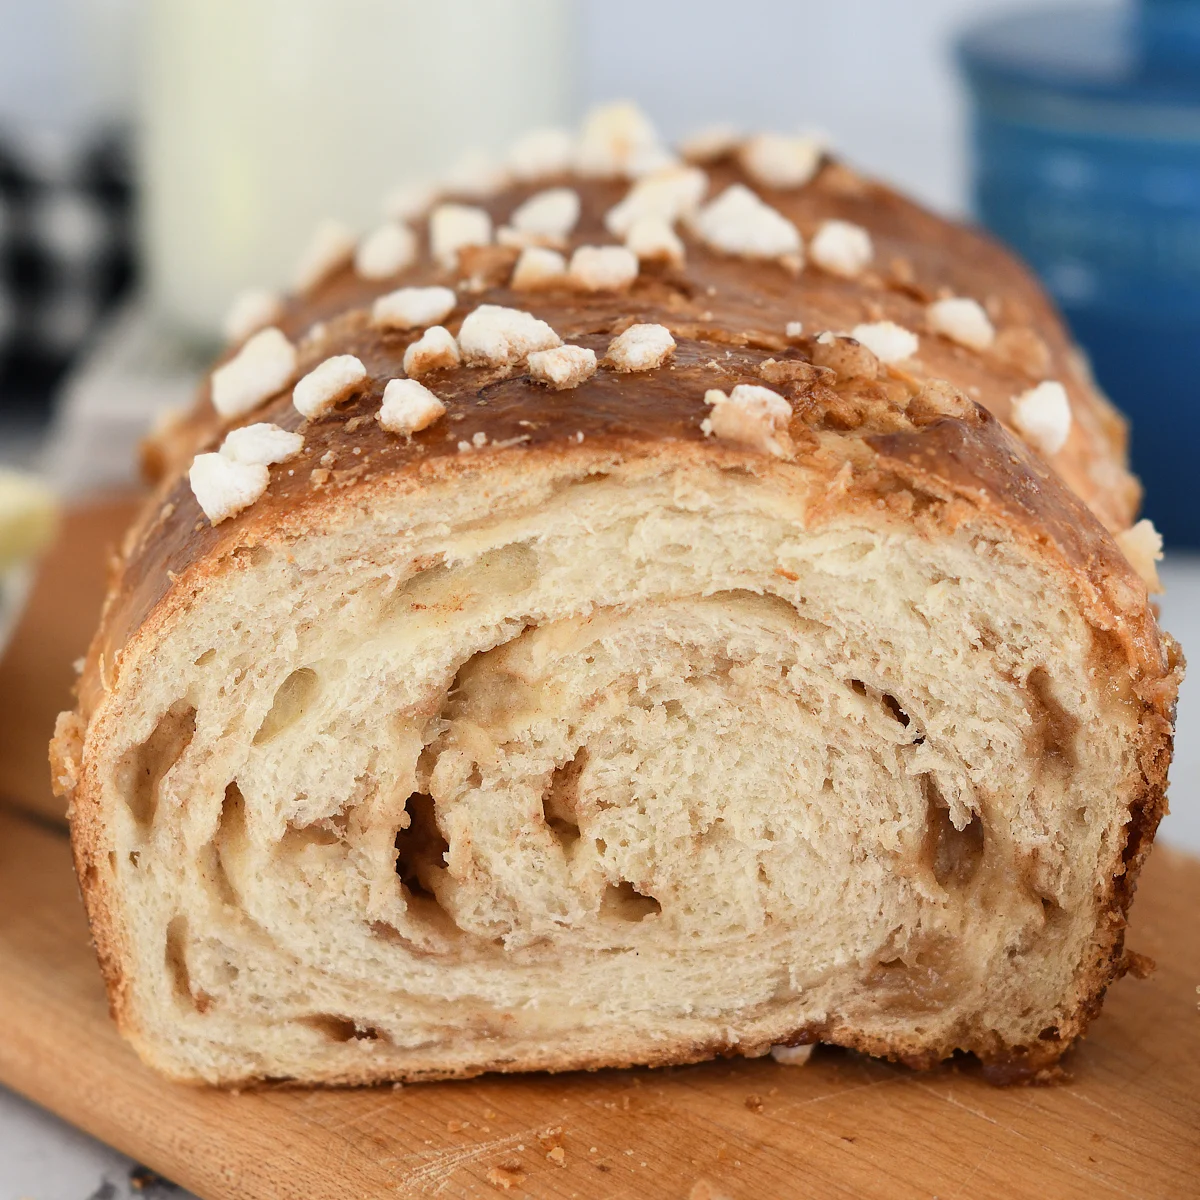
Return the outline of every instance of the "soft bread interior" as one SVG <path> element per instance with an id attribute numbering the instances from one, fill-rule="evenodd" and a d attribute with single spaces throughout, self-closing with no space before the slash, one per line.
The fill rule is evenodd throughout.
<path id="1" fill-rule="evenodd" d="M 661 474 L 645 467 L 542 486 L 521 480 L 382 499 L 325 532 L 247 551 L 172 620 L 136 641 L 89 731 L 102 802 L 113 929 L 127 964 L 121 1019 L 143 1053 L 172 1074 L 218 1081 L 294 1076 L 331 1081 L 681 1059 L 813 1038 L 916 1052 L 1030 1046 L 1070 1019 L 1136 778 L 1137 716 L 1061 574 L 1000 533 L 968 525 L 934 536 L 876 509 L 818 522 L 817 485 L 800 472 L 759 479 L 698 464 Z"/>

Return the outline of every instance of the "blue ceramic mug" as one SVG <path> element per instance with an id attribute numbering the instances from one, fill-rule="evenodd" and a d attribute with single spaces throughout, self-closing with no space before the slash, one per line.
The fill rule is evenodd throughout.
<path id="1" fill-rule="evenodd" d="M 991 20 L 970 29 L 959 42 L 959 58 L 973 97 L 973 201 L 980 221 L 1030 262 L 1056 299 L 1093 364 L 1099 383 L 1133 420 L 1132 461 L 1146 488 L 1145 510 L 1172 546 L 1200 547 L 1200 503 L 1193 471 L 1200 475 L 1200 0 L 1146 0 L 1128 8 L 1053 8 Z"/>

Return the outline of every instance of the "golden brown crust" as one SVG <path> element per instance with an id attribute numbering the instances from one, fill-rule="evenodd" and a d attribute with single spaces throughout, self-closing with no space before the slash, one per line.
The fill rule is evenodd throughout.
<path id="1" fill-rule="evenodd" d="M 1124 467 L 1124 426 L 1077 366 L 1062 325 L 1029 275 L 987 237 L 932 216 L 889 190 L 831 164 L 808 186 L 791 192 L 755 188 L 809 237 L 821 220 L 836 216 L 865 226 L 875 243 L 875 263 L 858 281 L 717 255 L 688 236 L 685 267 L 645 267 L 629 293 L 512 292 L 505 282 L 516 252 L 494 247 L 463 256 L 463 272 L 446 271 L 425 257 L 399 278 L 371 285 L 344 268 L 309 298 L 291 300 L 280 326 L 300 346 L 302 371 L 332 354 L 355 353 L 367 367 L 368 383 L 326 417 L 305 423 L 284 390 L 238 423 L 270 421 L 306 435 L 301 456 L 272 470 L 267 495 L 233 519 L 213 528 L 201 515 L 184 473 L 194 452 L 215 449 L 226 430 L 203 392 L 193 413 L 151 449 L 160 485 L 130 532 L 81 685 L 80 716 L 66 723 L 56 745 L 55 783 L 72 801 L 76 862 L 113 1008 L 126 1018 L 120 933 L 93 858 L 102 846 L 95 791 L 82 747 L 82 726 L 113 681 L 127 643 L 260 543 L 282 544 L 380 496 L 446 479 L 482 477 L 495 468 L 551 463 L 579 475 L 613 461 L 716 461 L 754 472 L 787 472 L 788 465 L 703 435 L 704 391 L 766 381 L 789 397 L 795 412 L 789 432 L 796 462 L 830 482 L 828 514 L 884 506 L 901 518 L 941 531 L 982 518 L 1050 560 L 1074 584 L 1110 673 L 1125 673 L 1142 712 L 1141 786 L 1131 805 L 1127 838 L 1114 863 L 1091 958 L 1080 973 L 1077 1009 L 1033 1046 L 1006 1046 L 980 1032 L 969 1041 L 998 1075 L 1035 1074 L 1053 1063 L 1096 1013 L 1106 987 L 1124 971 L 1123 930 L 1136 879 L 1162 813 L 1181 658 L 1158 631 L 1145 590 L 1107 532 L 1128 526 L 1136 509 L 1138 487 Z M 402 375 L 403 351 L 420 333 L 380 332 L 367 318 L 372 298 L 404 283 L 459 286 L 459 303 L 445 323 L 453 333 L 477 303 L 507 304 L 544 318 L 565 341 L 604 353 L 611 338 L 635 321 L 665 323 L 678 343 L 672 360 L 658 370 L 627 375 L 604 369 L 572 391 L 548 392 L 523 371 L 461 367 L 424 379 L 447 404 L 447 416 L 409 440 L 384 432 L 375 418 L 386 381 Z M 1047 377 L 1063 381 L 1075 416 L 1069 440 L 1049 467 L 1006 429 L 1012 397 Z M 814 339 L 818 333 L 886 318 L 921 335 L 917 358 L 891 369 L 859 355 L 839 359 Z M 532 192 L 559 182 L 579 189 L 584 212 L 571 244 L 610 243 L 602 215 L 626 194 L 626 183 L 562 180 L 511 189 L 483 202 L 498 226 Z M 924 305 L 945 293 L 976 297 L 992 314 L 999 336 L 988 352 L 968 350 L 932 333 L 925 322 Z M 955 1045 L 881 1044 L 831 1020 L 819 1029 L 794 1030 L 793 1041 L 825 1040 L 927 1067 L 955 1050 Z M 690 1062 L 739 1047 L 706 1045 L 636 1058 L 639 1063 Z M 413 1072 L 412 1079 L 527 1068 L 526 1062 L 487 1061 L 457 1073 Z M 731 162 L 712 167 L 710 196 L 740 175 Z M 549 1070 L 595 1065 L 573 1058 L 531 1064 Z M 365 1064 L 361 1073 L 327 1082 L 368 1083 L 380 1078 Z M 457 443 L 485 434 L 487 447 L 463 453 Z M 788 337 L 786 324 L 803 320 L 806 336 Z"/>

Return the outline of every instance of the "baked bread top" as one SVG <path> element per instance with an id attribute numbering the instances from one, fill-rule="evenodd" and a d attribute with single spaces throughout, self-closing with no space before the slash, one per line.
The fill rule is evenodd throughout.
<path id="1" fill-rule="evenodd" d="M 235 419 L 218 416 L 206 381 L 193 410 L 147 443 L 146 464 L 157 494 L 126 541 L 120 575 L 91 659 L 112 664 L 124 641 L 169 593 L 181 600 L 205 573 L 265 538 L 296 537 L 340 507 L 366 504 L 375 488 L 419 487 L 433 478 L 483 471 L 500 456 L 534 465 L 567 456 L 601 469 L 606 456 L 701 454 L 743 458 L 749 471 L 767 464 L 770 454 L 708 434 L 706 392 L 765 384 L 789 400 L 786 455 L 829 473 L 831 507 L 884 503 L 901 516 L 953 522 L 955 505 L 989 509 L 1015 534 L 1048 544 L 1087 583 L 1097 627 L 1113 631 L 1137 678 L 1163 679 L 1170 671 L 1141 579 L 1116 543 L 1135 517 L 1140 488 L 1125 466 L 1125 423 L 1095 386 L 1052 306 L 1025 269 L 983 233 L 941 218 L 824 154 L 812 154 L 811 177 L 779 187 L 803 139 L 711 139 L 691 165 L 704 195 L 670 222 L 683 254 L 644 260 L 631 283 L 587 290 L 569 277 L 531 288 L 513 286 L 520 241 L 554 247 L 567 258 L 581 246 L 619 246 L 611 213 L 647 181 L 681 174 L 683 159 L 635 179 L 630 145 L 659 152 L 641 115 L 617 105 L 592 116 L 573 152 L 583 169 L 536 170 L 479 194 L 445 191 L 432 202 L 487 211 L 492 236 L 439 259 L 431 246 L 429 207 L 402 223 L 415 233 L 410 265 L 383 278 L 359 245 L 358 265 L 326 230 L 325 269 L 308 287 L 280 301 L 272 322 L 297 348 L 297 365 L 287 384 Z M 377 418 L 386 384 L 405 375 L 404 353 L 424 332 L 382 327 L 372 318 L 372 303 L 385 293 L 411 286 L 451 288 L 456 304 L 441 322 L 453 335 L 481 304 L 514 308 L 547 322 L 564 344 L 594 350 L 600 368 L 576 386 L 557 390 L 533 378 L 525 362 L 452 366 L 420 376 L 446 407 L 446 414 L 410 437 L 387 431 Z M 216 450 L 231 427 L 266 421 L 304 435 L 303 449 L 290 461 L 271 467 L 267 492 L 235 516 L 214 526 L 204 517 L 186 477 L 194 454 Z M 756 257 L 714 249 L 704 213 L 732 187 L 749 189 L 799 233 L 803 248 Z M 292 402 L 293 382 L 337 354 L 358 357 L 367 376 L 322 416 L 307 420 Z M 1024 445 L 1014 413 L 1017 399 L 1047 380 L 1061 383 L 1070 406 L 1069 431 L 1053 453 L 1034 429 Z M 638 322 L 666 326 L 676 346 L 661 367 L 619 371 L 604 359 L 615 336 Z M 511 221 L 523 203 L 550 189 L 567 189 L 578 198 L 579 217 L 565 236 L 512 234 Z M 847 334 L 860 325 L 892 322 L 920 339 L 912 356 L 887 364 Z M 975 301 L 987 316 L 981 336 L 977 313 L 939 322 L 934 303 L 951 297 Z M 867 250 L 853 236 L 821 236 L 828 222 L 846 222 L 869 235 Z M 101 678 L 89 669 L 81 686 L 84 714 Z"/>
<path id="2" fill-rule="evenodd" d="M 672 161 L 640 114 L 620 105 L 592 115 L 579 139 L 540 135 L 515 156 L 517 180 L 485 181 L 404 211 L 359 242 L 328 226 L 305 258 L 297 295 L 238 303 L 236 341 L 190 412 L 147 446 L 157 489 L 126 541 L 75 713 L 62 715 L 52 753 L 58 790 L 71 799 L 77 864 L 115 1012 L 148 1059 L 178 1074 L 227 1082 L 273 1075 L 332 1082 L 673 1060 L 817 1037 L 926 1066 L 966 1046 L 997 1070 L 1035 1071 L 1057 1059 L 1124 968 L 1124 913 L 1163 807 L 1180 661 L 1149 606 L 1156 534 L 1131 522 L 1138 491 L 1123 462 L 1123 425 L 1091 383 L 1044 296 L 1018 265 L 980 234 L 942 221 L 826 157 L 806 138 L 707 139 L 700 167 Z M 586 1047 L 532 1023 L 506 1041 L 489 1017 L 467 1029 L 444 1006 L 413 1007 L 413 965 L 454 931 L 470 934 L 458 970 L 484 964 L 462 995 L 495 997 L 496 979 L 520 977 L 538 1008 L 589 974 L 597 1007 L 672 1010 L 674 934 L 689 929 L 734 950 L 706 1023 L 654 1028 L 624 1010 Z M 778 896 L 761 863 L 740 894 L 753 917 L 715 925 L 690 899 L 729 863 L 671 834 L 661 855 L 611 804 L 612 731 L 631 714 L 632 778 L 650 761 L 667 829 L 702 829 L 769 810 L 785 832 Z M 791 960 L 847 880 L 862 906 L 834 938 L 845 972 L 809 960 L 826 993 L 765 979 L 763 1012 L 732 1034 L 725 1016 L 746 1008 L 745 945 Z M 630 946 L 639 962 L 615 1003 L 608 954 L 571 956 L 581 929 L 583 947 Z M 340 966 L 287 949 L 311 934 L 340 948 Z M 843 867 L 799 870 L 795 848 L 812 840 Z M 277 948 L 239 927 L 242 902 L 270 924 Z M 644 720 L 642 666 L 665 684 Z M 526 1009 L 503 992 L 504 1021 Z M 354 1049 L 361 1025 L 376 1061 Z M 720 975 L 697 958 L 693 980 Z"/>

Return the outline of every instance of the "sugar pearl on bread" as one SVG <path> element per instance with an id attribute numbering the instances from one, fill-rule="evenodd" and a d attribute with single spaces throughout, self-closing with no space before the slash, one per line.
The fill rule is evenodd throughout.
<path id="1" fill-rule="evenodd" d="M 429 224 L 430 249 L 435 259 L 445 267 L 452 268 L 457 264 L 459 251 L 466 247 L 488 245 L 492 239 L 492 221 L 486 210 L 478 207 L 453 203 L 438 205 L 431 213 Z"/>
<path id="2" fill-rule="evenodd" d="M 518 139 L 513 145 L 508 156 L 508 165 L 517 179 L 526 182 L 566 173 L 571 167 L 575 153 L 575 139 L 568 131 L 556 128 L 544 128 L 531 131 Z"/>
<path id="3" fill-rule="evenodd" d="M 576 148 L 575 168 L 584 177 L 612 178 L 621 176 L 635 177 L 661 163 L 665 155 L 654 126 L 636 105 L 626 102 L 616 102 L 595 107 L 587 114 Z"/>
<path id="4" fill-rule="evenodd" d="M 297 357 L 295 348 L 279 329 L 269 326 L 249 338 L 234 357 L 213 372 L 211 383 L 211 397 L 214 408 L 222 417 L 237 417 L 252 410 L 290 383 L 296 371 Z"/>
<path id="5" fill-rule="evenodd" d="M 1156 565 L 1163 557 L 1163 540 L 1150 519 L 1143 518 L 1127 529 L 1116 534 L 1116 541 L 1122 552 L 1146 585 L 1150 593 L 1158 594 L 1164 591 L 1159 578 Z"/>
<path id="6" fill-rule="evenodd" d="M 775 391 L 758 385 L 738 384 L 728 396 L 720 389 L 709 389 L 704 401 L 712 407 L 711 415 L 702 421 L 701 427 L 705 434 L 742 444 L 776 457 L 784 457 L 788 451 L 787 427 L 792 415 L 791 405 Z"/>
<path id="7" fill-rule="evenodd" d="M 550 349 L 561 345 L 561 339 L 547 323 L 524 311 L 497 305 L 480 305 L 464 319 L 459 336 L 459 346 L 468 364 L 500 366 L 518 364 L 534 351 Z"/>
<path id="8" fill-rule="evenodd" d="M 685 259 L 685 245 L 668 222 L 659 216 L 648 215 L 638 218 L 625 236 L 625 245 L 640 261 L 665 262 L 682 267 Z"/>
<path id="9" fill-rule="evenodd" d="M 873 257 L 873 248 L 869 233 L 859 225 L 840 220 L 827 220 L 821 224 L 809 245 L 809 257 L 814 264 L 832 274 L 847 278 L 854 278 L 861 274 Z"/>
<path id="10" fill-rule="evenodd" d="M 701 164 L 715 161 L 734 152 L 743 140 L 742 135 L 737 127 L 729 123 L 716 123 L 696 130 L 684 137 L 679 146 L 680 154 L 688 161 Z"/>
<path id="11" fill-rule="evenodd" d="M 542 247 L 532 246 L 523 250 L 514 267 L 510 285 L 514 290 L 532 290 L 564 282 L 567 275 L 567 262 L 562 254 L 554 250 Z"/>
<path id="12" fill-rule="evenodd" d="M 878 321 L 856 325 L 851 332 L 853 337 L 873 352 L 880 361 L 886 363 L 900 362 L 913 356 L 919 348 L 919 340 L 916 334 L 892 321 Z"/>
<path id="13" fill-rule="evenodd" d="M 437 370 L 451 369 L 461 364 L 461 356 L 456 339 L 443 326 L 435 325 L 426 330 L 420 339 L 406 348 L 403 360 L 403 367 L 408 376 L 418 376 Z"/>
<path id="14" fill-rule="evenodd" d="M 282 314 L 283 306 L 279 294 L 264 288 L 250 288 L 239 293 L 231 305 L 222 323 L 222 329 L 228 341 L 238 343 L 253 333 L 278 321 Z"/>
<path id="15" fill-rule="evenodd" d="M 404 270 L 415 261 L 417 250 L 416 236 L 408 226 L 396 221 L 390 221 L 381 225 L 361 241 L 356 250 L 354 262 L 356 271 L 362 278 L 375 280 L 388 278 Z"/>
<path id="16" fill-rule="evenodd" d="M 188 473 L 189 484 L 194 497 L 211 524 L 217 525 L 253 504 L 265 493 L 269 482 L 269 470 L 264 464 L 244 463 L 219 453 L 206 453 L 195 456 Z"/>
<path id="17" fill-rule="evenodd" d="M 356 248 L 356 240 L 351 230 L 339 221 L 328 219 L 318 225 L 298 261 L 293 274 L 293 288 L 301 294 L 312 290 L 332 274 L 350 263 L 354 256 Z"/>
<path id="18" fill-rule="evenodd" d="M 573 188 L 559 187 L 539 192 L 525 200 L 512 214 L 509 223 L 519 232 L 555 238 L 565 238 L 574 228 L 580 215 L 580 199 L 577 191 Z"/>
<path id="19" fill-rule="evenodd" d="M 355 355 L 343 354 L 329 357 L 298 381 L 293 391 L 293 405 L 307 419 L 315 419 L 328 411 L 339 401 L 361 385 L 366 380 L 366 370 L 362 362 Z"/>
<path id="20" fill-rule="evenodd" d="M 669 330 L 661 324 L 644 323 L 632 325 L 609 344 L 606 357 L 612 367 L 621 372 L 647 371 L 661 366 L 677 347 Z"/>
<path id="21" fill-rule="evenodd" d="M 733 184 L 699 212 L 693 222 L 696 233 L 709 246 L 724 253 L 749 258 L 769 258 L 799 254 L 802 250 L 802 239 L 794 224 L 768 205 L 742 184 Z"/>
<path id="22" fill-rule="evenodd" d="M 573 285 L 586 291 L 619 291 L 628 288 L 637 277 L 639 269 L 638 258 L 624 246 L 580 246 L 573 252 L 568 269 L 568 279 Z"/>
<path id="23" fill-rule="evenodd" d="M 823 143 L 813 135 L 790 136 L 774 133 L 760 133 L 748 139 L 739 149 L 739 159 L 746 172 L 758 183 L 767 187 L 786 189 L 799 187 L 809 182 L 815 174 L 823 152 Z"/>
<path id="24" fill-rule="evenodd" d="M 991 346 L 995 333 L 991 322 L 981 305 L 973 299 L 965 297 L 945 297 L 930 304 L 926 310 L 926 320 L 934 332 L 971 349 L 984 350 Z"/>
<path id="25" fill-rule="evenodd" d="M 372 323 L 383 328 L 406 329 L 425 327 L 442 322 L 457 305 L 457 295 L 452 289 L 440 286 L 400 288 L 377 298 L 372 307 Z"/>
<path id="26" fill-rule="evenodd" d="M 249 425 L 230 431 L 223 440 L 219 453 L 237 462 L 267 466 L 288 461 L 297 455 L 305 444 L 303 435 L 285 430 L 272 423 L 263 422 Z"/>
<path id="27" fill-rule="evenodd" d="M 1071 411 L 1068 396 L 1062 384 L 1057 381 L 1045 381 L 1013 399 L 1013 423 L 1021 434 L 1042 454 L 1053 455 L 1065 445 L 1071 427 Z"/>
<path id="28" fill-rule="evenodd" d="M 414 379 L 391 379 L 385 387 L 378 416 L 379 424 L 388 431 L 408 436 L 424 429 L 436 422 L 446 411 L 445 404 L 429 389 Z"/>
<path id="29" fill-rule="evenodd" d="M 576 387 L 594 374 L 597 368 L 597 359 L 594 351 L 588 348 L 570 345 L 566 345 L 532 353 L 528 356 L 528 365 L 531 377 L 556 389 L 563 389 Z"/>

